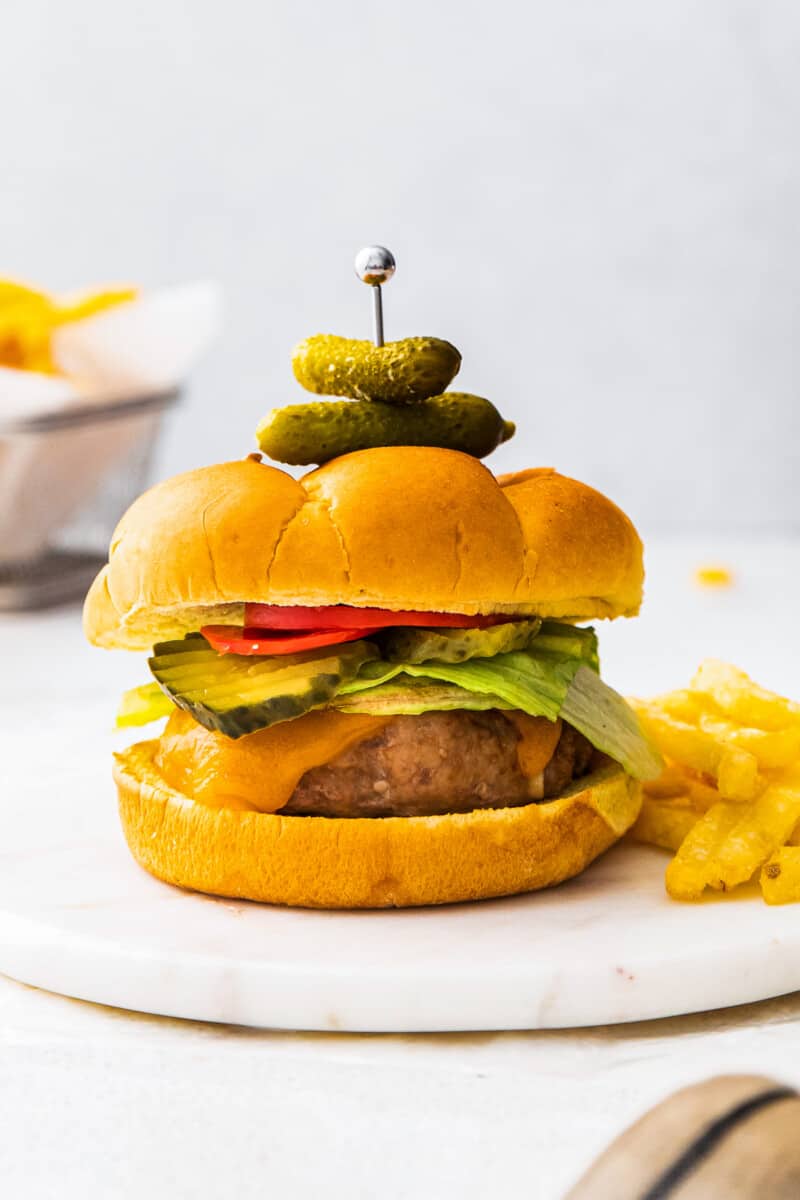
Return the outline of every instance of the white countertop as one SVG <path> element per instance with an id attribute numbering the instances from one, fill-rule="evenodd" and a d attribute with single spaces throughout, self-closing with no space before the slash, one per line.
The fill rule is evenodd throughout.
<path id="1" fill-rule="evenodd" d="M 695 1017 L 587 1030 L 490 1035 L 380 1036 L 282 1034 L 140 1016 L 56 997 L 0 978 L 0 1172 L 5 1194 L 16 1197 L 162 1197 L 235 1196 L 460 1197 L 496 1196 L 556 1199 L 612 1137 L 658 1098 L 688 1082 L 722 1071 L 767 1072 L 800 1085 L 800 995 Z M 647 692 L 681 684 L 703 655 L 729 656 L 766 684 L 800 695 L 797 640 L 790 624 L 800 577 L 800 544 L 703 546 L 684 543 L 651 545 L 645 616 L 600 629 L 605 676 L 623 691 Z M 0 772 L 4 790 L 35 770 L 50 793 L 69 772 L 75 753 L 108 754 L 111 717 L 119 690 L 146 678 L 137 657 L 91 651 L 81 642 L 76 611 L 32 617 L 0 617 L 0 661 L 4 663 L 0 718 Z M 738 570 L 737 586 L 726 592 L 697 592 L 690 583 L 691 568 L 713 554 Z M 13 845 L 14 829 L 0 834 L 0 870 L 4 847 Z"/>

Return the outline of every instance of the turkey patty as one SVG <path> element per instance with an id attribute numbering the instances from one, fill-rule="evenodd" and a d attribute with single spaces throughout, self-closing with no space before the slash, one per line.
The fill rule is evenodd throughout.
<path id="1" fill-rule="evenodd" d="M 590 742 L 565 722 L 553 756 L 541 775 L 531 781 L 521 772 L 517 759 L 518 729 L 498 710 L 483 712 L 453 711 L 398 716 L 387 722 L 376 736 L 366 739 L 323 766 L 312 768 L 303 776 L 281 813 L 287 815 L 314 815 L 330 817 L 369 817 L 429 815 L 522 805 L 559 794 L 571 780 L 587 772 L 593 751 Z"/>

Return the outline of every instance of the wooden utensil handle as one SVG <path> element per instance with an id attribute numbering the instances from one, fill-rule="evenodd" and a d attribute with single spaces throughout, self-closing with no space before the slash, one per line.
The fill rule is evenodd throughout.
<path id="1" fill-rule="evenodd" d="M 798 1200 L 800 1196 L 800 1098 L 794 1088 L 760 1076 L 721 1076 L 679 1091 L 648 1112 L 609 1146 L 564 1200 Z"/>

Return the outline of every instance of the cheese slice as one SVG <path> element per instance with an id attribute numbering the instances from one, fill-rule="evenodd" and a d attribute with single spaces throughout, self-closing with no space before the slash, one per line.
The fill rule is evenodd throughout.
<path id="1" fill-rule="evenodd" d="M 287 803 L 303 775 L 310 769 L 330 762 L 348 749 L 378 732 L 391 717 L 347 714 L 323 710 L 271 726 L 234 740 L 206 729 L 185 712 L 177 710 L 170 718 L 160 741 L 155 764 L 171 787 L 210 807 L 275 813 Z"/>

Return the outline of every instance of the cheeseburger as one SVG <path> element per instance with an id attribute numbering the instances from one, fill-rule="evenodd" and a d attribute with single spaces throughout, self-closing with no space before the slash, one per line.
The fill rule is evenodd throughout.
<path id="1" fill-rule="evenodd" d="M 178 475 L 143 494 L 122 518 L 85 606 L 85 633 L 96 646 L 147 651 L 152 680 L 124 697 L 120 725 L 166 720 L 163 732 L 116 755 L 114 772 L 124 833 L 137 862 L 163 881 L 204 892 L 286 905 L 328 908 L 412 906 L 497 897 L 544 888 L 576 875 L 632 826 L 640 805 L 640 781 L 659 773 L 660 764 L 626 702 L 600 679 L 596 634 L 587 621 L 636 615 L 642 598 L 642 545 L 628 517 L 598 491 L 546 468 L 495 478 L 476 456 L 438 445 L 378 445 L 340 455 L 299 479 L 255 456 Z"/>

